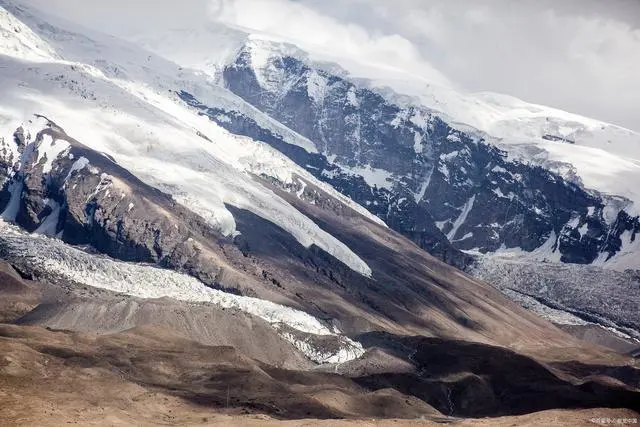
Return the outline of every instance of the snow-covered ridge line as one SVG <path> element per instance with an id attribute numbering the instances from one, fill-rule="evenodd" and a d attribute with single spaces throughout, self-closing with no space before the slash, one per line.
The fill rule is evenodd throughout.
<path id="1" fill-rule="evenodd" d="M 347 73 L 340 76 L 358 87 L 372 90 L 390 102 L 403 107 L 417 107 L 428 110 L 456 129 L 475 136 L 500 147 L 517 159 L 538 164 L 567 178 L 566 165 L 570 165 L 572 170 L 582 181 L 584 187 L 604 194 L 625 196 L 636 204 L 626 211 L 636 214 L 640 211 L 640 192 L 627 182 L 637 182 L 640 178 L 640 134 L 631 130 L 597 120 L 549 107 L 530 103 L 505 95 L 493 93 L 464 93 L 450 87 L 408 79 L 404 81 L 387 78 L 375 79 L 359 78 L 355 75 Z M 265 40 L 253 41 L 246 43 L 245 49 L 250 55 L 252 66 L 261 86 L 276 93 L 286 89 L 290 83 L 275 69 L 274 63 L 290 56 L 295 58 L 315 70 L 323 68 L 310 59 L 310 55 L 285 44 Z M 311 84 L 309 96 L 322 98 L 322 85 Z M 311 71 L 309 76 L 315 76 L 316 71 Z"/>
<path id="2" fill-rule="evenodd" d="M 305 312 L 257 298 L 235 295 L 207 287 L 196 279 L 187 275 L 146 265 L 128 263 L 117 261 L 101 256 L 92 255 L 67 245 L 58 240 L 38 235 L 27 235 L 15 227 L 0 220 L 0 240 L 4 251 L 20 255 L 39 275 L 56 280 L 62 280 L 145 299 L 170 298 L 181 301 L 213 304 L 225 308 L 236 309 L 263 319 L 277 330 L 280 325 L 285 325 L 306 334 L 336 337 L 345 346 L 334 353 L 320 351 L 305 343 L 298 343 L 291 334 L 280 334 L 302 351 L 311 359 L 319 363 L 339 363 L 359 357 L 364 351 L 361 345 L 342 335 L 338 329 L 323 322 Z"/>
<path id="3" fill-rule="evenodd" d="M 109 154 L 120 164 L 147 184 L 165 191 L 207 220 L 211 226 L 228 236 L 236 232 L 234 219 L 225 204 L 248 210 L 286 230 L 305 247 L 315 244 L 362 275 L 371 276 L 372 272 L 368 265 L 348 247 L 321 229 L 307 217 L 265 187 L 253 181 L 245 172 L 259 172 L 286 182 L 291 180 L 293 172 L 297 170 L 293 162 L 279 152 L 266 150 L 264 143 L 232 135 L 189 110 L 171 94 L 181 88 L 188 88 L 196 93 L 209 94 L 204 98 L 215 98 L 226 92 L 200 75 L 189 71 L 179 72 L 177 65 L 124 42 L 102 35 L 78 29 L 38 11 L 20 11 L 19 18 L 43 40 L 65 54 L 63 58 L 52 58 L 31 68 L 22 63 L 22 53 L 0 59 L 6 69 L 6 79 L 0 83 L 0 89 L 8 94 L 0 107 L 0 120 L 9 124 L 2 131 L 14 132 L 16 126 L 29 121 L 28 112 L 46 114 L 67 130 L 70 135 L 97 151 Z M 318 180 L 301 172 L 314 185 Z M 222 102 L 233 101 L 228 93 Z"/>

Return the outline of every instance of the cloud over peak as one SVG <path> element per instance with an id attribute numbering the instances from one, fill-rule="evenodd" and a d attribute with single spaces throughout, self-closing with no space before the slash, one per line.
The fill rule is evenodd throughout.
<path id="1" fill-rule="evenodd" d="M 446 85 L 455 85 L 468 91 L 491 91 L 508 94 L 527 101 L 552 106 L 640 130 L 637 113 L 640 109 L 640 67 L 640 2 L 633 0 L 446 0 L 192 0 L 185 2 L 170 0 L 102 1 L 66 0 L 23 0 L 28 3 L 100 30 L 122 36 L 218 22 L 276 36 L 341 58 L 395 69 L 424 80 Z"/>

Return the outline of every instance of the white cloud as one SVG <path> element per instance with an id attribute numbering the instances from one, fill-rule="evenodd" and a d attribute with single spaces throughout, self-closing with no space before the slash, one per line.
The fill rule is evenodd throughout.
<path id="1" fill-rule="evenodd" d="M 609 121 L 640 130 L 640 78 L 640 2 L 620 0 L 603 1 L 591 0 L 517 0 L 393 0 L 368 0 L 366 5 L 375 5 L 373 17 L 358 12 L 366 3 L 358 0 L 339 1 L 300 0 L 305 4 L 331 15 L 336 19 L 371 27 L 386 34 L 397 34 L 411 42 L 420 53 L 423 61 L 429 62 L 452 80 L 473 91 L 495 91 L 509 94 L 531 102 L 545 104 Z"/>
<path id="2" fill-rule="evenodd" d="M 448 80 L 423 59 L 422 54 L 412 42 L 399 33 L 381 31 L 364 23 L 347 21 L 328 15 L 321 9 L 317 9 L 304 3 L 290 0 L 212 0 L 210 9 L 213 20 L 267 34 L 275 35 L 299 45 L 303 48 L 321 52 L 330 53 L 335 57 L 356 59 L 363 62 L 399 69 L 417 76 L 423 76 L 441 84 L 450 84 Z M 381 8 L 379 13 L 385 13 Z"/>
<path id="3" fill-rule="evenodd" d="M 187 0 L 183 1 L 173 0 L 9 0 L 15 3 L 23 3 L 83 25 L 100 31 L 117 35 L 124 35 L 143 30 L 158 30 L 195 25 L 205 22 L 208 18 L 208 8 L 211 0 Z"/>
<path id="4" fill-rule="evenodd" d="M 545 104 L 640 130 L 640 25 L 640 2 L 632 0 L 432 0 L 142 0 L 87 1 L 83 0 L 24 0 L 40 7 L 102 30 L 120 35 L 198 25 L 209 19 L 273 34 L 344 57 L 392 67 L 441 83 L 452 81 L 470 91 L 494 91 L 509 94 L 531 102 Z"/>

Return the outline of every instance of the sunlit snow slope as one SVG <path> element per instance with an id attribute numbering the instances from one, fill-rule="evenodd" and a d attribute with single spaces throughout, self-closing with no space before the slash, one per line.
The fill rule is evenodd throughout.
<path id="1" fill-rule="evenodd" d="M 256 181 L 250 174 L 267 175 L 287 184 L 294 173 L 330 191 L 280 153 L 256 141 L 232 135 L 193 112 L 177 100 L 174 91 L 185 88 L 210 96 L 219 96 L 221 91 L 205 77 L 135 48 L 115 39 L 85 30 L 75 32 L 72 25 L 64 22 L 56 26 L 58 19 L 8 4 L 0 10 L 0 26 L 3 36 L 0 64 L 3 78 L 0 82 L 0 119 L 2 138 L 12 140 L 12 133 L 21 125 L 37 134 L 39 125 L 33 122 L 33 114 L 41 114 L 53 120 L 75 138 L 84 142 L 91 148 L 110 156 L 145 182 L 173 195 L 175 199 L 206 219 L 226 236 L 236 233 L 234 218 L 224 204 L 248 210 L 280 226 L 289 232 L 306 248 L 315 244 L 364 275 L 371 275 L 371 269 L 346 246 Z M 286 136 L 304 146 L 304 139 L 290 132 Z M 334 192 L 341 200 L 364 213 L 363 209 Z"/>
<path id="2" fill-rule="evenodd" d="M 432 119 L 424 116 L 431 113 L 453 128 L 505 150 L 509 160 L 543 168 L 584 189 L 602 202 L 602 222 L 613 228 L 622 210 L 633 218 L 639 213 L 640 199 L 640 135 L 631 130 L 549 107 L 527 103 L 509 96 L 492 93 L 467 93 L 435 76 L 414 76 L 396 69 L 363 64 L 306 46 L 297 48 L 294 40 L 283 40 L 272 35 L 210 23 L 192 28 L 173 29 L 166 33 L 145 33 L 144 29 L 132 37 L 143 46 L 184 66 L 196 68 L 222 84 L 231 84 L 221 75 L 230 67 L 236 67 L 242 55 L 231 55 L 235 48 L 248 54 L 251 69 L 259 87 L 245 92 L 244 99 L 273 116 L 266 106 L 273 106 L 277 117 L 289 126 L 312 139 L 316 148 L 333 163 L 335 153 L 328 149 L 321 129 L 324 121 L 359 109 L 380 121 L 386 120 L 375 107 L 362 107 L 361 90 L 369 89 L 383 97 L 383 101 L 405 110 L 413 125 L 427 133 Z M 398 192 L 395 182 L 412 180 L 421 181 L 418 185 L 408 184 L 418 204 L 424 199 L 433 175 L 428 172 L 420 175 L 402 174 L 361 161 L 357 146 L 350 158 L 343 152 L 340 168 L 343 174 L 361 176 L 371 188 L 386 189 L 402 201 L 406 196 Z M 600 256 L 595 264 L 620 269 L 640 267 L 640 257 L 636 254 L 634 233 L 613 244 L 621 250 L 614 255 L 600 242 Z M 459 243 L 472 233 L 464 229 L 462 214 L 469 198 L 462 201 L 453 197 L 452 204 L 461 214 L 447 220 L 436 218 L 438 224 L 455 224 L 444 232 L 450 242 L 463 250 L 479 249 Z M 563 256 L 557 248 L 565 237 L 561 236 L 573 223 L 575 216 L 546 235 L 552 242 L 554 259 Z M 346 100 L 347 107 L 331 91 L 344 82 L 336 82 L 337 77 L 355 85 Z M 355 140 L 372 137 L 370 133 L 357 136 L 363 125 L 356 115 L 344 120 Z M 429 149 L 423 146 L 422 137 L 416 133 L 415 154 L 430 157 Z M 293 118 L 299 108 L 317 109 L 319 115 L 302 123 L 307 111 Z M 497 188 L 495 193 L 512 199 L 519 196 Z M 380 200 L 364 199 L 360 203 L 369 207 Z M 278 115 L 278 110 L 289 104 L 291 110 Z M 296 104 L 306 96 L 310 100 L 305 106 Z M 524 203 L 537 212 L 542 212 L 528 200 Z M 457 160 L 453 150 L 444 160 Z M 326 177 L 334 179 L 334 171 L 324 171 Z M 508 243 L 507 248 L 522 248 L 520 244 Z M 239 88 L 250 82 L 240 79 Z M 187 53 L 180 47 L 185 45 L 191 46 Z M 587 220 L 584 211 L 580 226 Z M 496 221 L 496 227 L 508 226 Z M 440 165 L 442 171 L 452 166 Z M 458 137 L 451 135 L 453 143 Z"/>
<path id="3" fill-rule="evenodd" d="M 203 26 L 175 29 L 165 33 L 145 33 L 142 29 L 134 38 L 142 45 L 183 65 L 199 69 L 212 76 L 218 76 L 226 64 L 233 59 L 233 53 L 246 44 L 252 45 L 256 67 L 260 69 L 260 63 L 266 64 L 275 49 L 278 55 L 295 57 L 331 73 L 345 76 L 362 86 L 371 88 L 402 104 L 419 104 L 431 109 L 462 130 L 478 133 L 512 153 L 514 157 L 536 163 L 569 177 L 577 175 L 585 186 L 603 193 L 628 198 L 636 204 L 640 203 L 640 191 L 634 183 L 640 181 L 640 134 L 625 128 L 557 109 L 525 102 L 510 96 L 488 92 L 466 93 L 453 85 L 436 72 L 428 75 L 416 76 L 394 68 L 360 63 L 350 58 L 343 58 L 306 44 L 303 50 L 294 45 L 295 41 L 246 29 L 232 28 L 216 22 Z M 573 167 L 568 172 L 566 165 Z"/>

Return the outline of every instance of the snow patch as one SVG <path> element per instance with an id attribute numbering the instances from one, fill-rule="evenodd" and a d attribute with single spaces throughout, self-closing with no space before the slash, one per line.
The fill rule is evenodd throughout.
<path id="1" fill-rule="evenodd" d="M 36 163 L 39 164 L 44 157 L 45 161 L 43 167 L 43 173 L 47 174 L 51 171 L 54 160 L 64 153 L 71 146 L 68 142 L 61 140 L 55 140 L 49 135 L 43 135 L 41 140 L 36 149 L 38 153 Z"/>
<path id="2" fill-rule="evenodd" d="M 327 82 L 326 78 L 322 76 L 316 71 L 310 71 L 307 76 L 307 91 L 310 98 L 318 105 L 323 105 L 326 94 L 327 86 Z"/>
<path id="3" fill-rule="evenodd" d="M 346 99 L 349 105 L 355 108 L 357 108 L 361 105 L 357 97 L 357 94 L 355 86 L 351 86 L 348 91 Z"/>
<path id="4" fill-rule="evenodd" d="M 298 198 L 302 198 L 302 197 L 307 186 L 307 185 L 303 180 L 299 179 L 297 180 L 301 187 L 297 192 L 296 194 Z"/>
<path id="5" fill-rule="evenodd" d="M 357 167 L 350 167 L 342 165 L 337 165 L 346 173 L 357 176 L 361 176 L 370 187 L 384 188 L 391 191 L 393 187 L 393 174 L 383 169 L 378 169 L 368 165 Z"/>
<path id="6" fill-rule="evenodd" d="M 472 209 L 475 202 L 475 195 L 473 195 L 465 204 L 462 208 L 461 212 L 459 216 L 454 223 L 452 229 L 447 235 L 448 241 L 453 241 L 460 227 L 464 224 L 466 220 L 468 215 Z"/>
<path id="7" fill-rule="evenodd" d="M 625 230 L 620 237 L 622 243 L 620 251 L 603 264 L 603 267 L 619 271 L 623 271 L 627 269 L 637 269 L 640 264 L 640 233 L 633 234 L 630 230 Z"/>
<path id="8" fill-rule="evenodd" d="M 51 199 L 46 199 L 46 205 L 51 209 L 51 213 L 41 222 L 39 226 L 33 233 L 40 234 L 50 236 L 55 236 L 57 232 L 57 226 L 59 221 L 59 217 L 61 210 L 61 206 L 55 201 Z"/>
<path id="9" fill-rule="evenodd" d="M 65 184 L 66 186 L 66 182 L 70 179 L 74 172 L 76 172 L 80 171 L 89 165 L 90 163 L 88 159 L 82 156 L 77 160 L 75 161 L 67 174 L 66 178 L 65 179 Z"/>
<path id="10" fill-rule="evenodd" d="M 581 238 L 585 236 L 587 234 L 589 227 L 587 222 L 585 222 L 582 226 L 578 228 L 578 232 L 580 233 Z"/>
<path id="11" fill-rule="evenodd" d="M 501 173 L 505 174 L 509 172 L 504 168 L 500 166 L 494 166 L 491 170 L 492 172 L 497 173 Z"/>
<path id="12" fill-rule="evenodd" d="M 8 190 L 10 193 L 10 199 L 5 209 L 2 213 L 1 217 L 5 220 L 10 221 L 15 221 L 19 212 L 22 192 L 24 185 L 23 179 L 19 179 L 10 183 Z"/>
<path id="13" fill-rule="evenodd" d="M 414 135 L 414 151 L 417 155 L 422 153 L 424 148 L 423 145 L 423 138 L 421 133 L 419 132 L 415 132 Z"/>
<path id="14" fill-rule="evenodd" d="M 433 168 L 429 170 L 427 175 L 424 179 L 421 185 L 419 192 L 416 194 L 414 194 L 415 200 L 416 203 L 420 203 L 423 200 L 433 175 Z"/>

